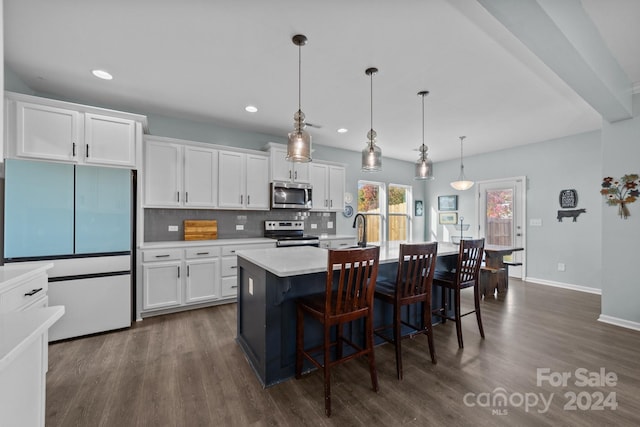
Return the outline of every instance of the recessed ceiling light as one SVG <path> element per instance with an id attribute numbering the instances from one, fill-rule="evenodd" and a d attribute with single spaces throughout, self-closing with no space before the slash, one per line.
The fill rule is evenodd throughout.
<path id="1" fill-rule="evenodd" d="M 245 109 L 247 112 L 254 113 L 258 111 L 258 108 L 252 105 L 249 105 L 245 107 Z"/>
<path id="2" fill-rule="evenodd" d="M 113 76 L 108 72 L 103 70 L 95 69 L 93 71 L 92 69 L 92 74 L 96 77 L 105 80 L 112 80 L 113 78 Z"/>
<path id="3" fill-rule="evenodd" d="M 344 128 L 341 128 L 337 129 L 337 132 L 340 133 L 347 133 L 348 131 L 348 129 Z"/>

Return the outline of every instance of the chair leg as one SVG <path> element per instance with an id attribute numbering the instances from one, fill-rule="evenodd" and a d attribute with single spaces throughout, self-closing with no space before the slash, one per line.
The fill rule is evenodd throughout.
<path id="1" fill-rule="evenodd" d="M 378 382 L 374 351 L 373 338 L 373 317 L 371 311 L 366 319 L 366 345 L 369 352 L 368 357 L 370 373 L 372 384 L 373 390 L 377 393 L 379 389 Z"/>
<path id="2" fill-rule="evenodd" d="M 454 289 L 455 299 L 455 315 L 456 329 L 459 347 L 459 348 L 463 348 L 463 340 L 462 335 L 461 318 L 460 293 L 460 289 Z"/>
<path id="3" fill-rule="evenodd" d="M 474 294 L 475 312 L 479 329 L 481 337 L 484 339 L 485 337 L 481 318 L 480 303 L 480 297 L 477 286 L 478 285 L 474 286 Z"/>
<path id="4" fill-rule="evenodd" d="M 331 414 L 331 401 L 330 378 L 330 335 L 331 329 L 329 325 L 324 325 L 324 346 L 323 344 L 324 359 L 323 363 L 324 381 L 325 413 L 328 418 Z"/>
<path id="5" fill-rule="evenodd" d="M 427 336 L 429 349 L 432 363 L 437 365 L 437 361 L 436 357 L 433 337 L 433 333 L 431 316 L 431 312 L 424 302 L 422 304 L 423 322 L 423 328 L 426 328 L 427 332 Z"/>
<path id="6" fill-rule="evenodd" d="M 393 336 L 396 356 L 396 360 L 397 376 L 400 381 L 403 377 L 402 365 L 401 350 L 401 308 L 394 304 L 394 315 Z"/>
<path id="7" fill-rule="evenodd" d="M 298 380 L 301 376 L 303 362 L 304 340 L 304 314 L 301 308 L 297 306 L 296 325 L 296 354 L 295 377 Z"/>

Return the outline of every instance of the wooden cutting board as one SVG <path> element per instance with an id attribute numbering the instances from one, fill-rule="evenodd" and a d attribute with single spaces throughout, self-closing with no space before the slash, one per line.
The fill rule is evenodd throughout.
<path id="1" fill-rule="evenodd" d="M 184 220 L 184 240 L 212 240 L 217 239 L 217 220 Z"/>

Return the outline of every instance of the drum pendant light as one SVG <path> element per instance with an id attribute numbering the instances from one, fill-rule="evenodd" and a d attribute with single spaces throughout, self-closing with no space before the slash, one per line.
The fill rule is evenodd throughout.
<path id="1" fill-rule="evenodd" d="M 367 145 L 362 151 L 362 166 L 361 170 L 365 172 L 372 172 L 381 171 L 382 165 L 381 149 L 376 144 L 375 139 L 377 135 L 373 128 L 373 75 L 378 72 L 378 68 L 368 68 L 365 72 L 371 79 L 371 102 L 370 106 L 371 118 L 371 128 L 367 134 L 368 142 L 367 140 Z"/>
<path id="2" fill-rule="evenodd" d="M 433 167 L 432 162 L 427 156 L 428 147 L 424 143 L 425 138 L 424 131 L 425 116 L 424 111 L 424 97 L 430 93 L 427 91 L 421 91 L 416 94 L 422 98 L 422 144 L 419 149 L 420 153 L 420 156 L 415 165 L 415 175 L 414 179 L 419 180 L 434 180 L 433 171 Z"/>
<path id="3" fill-rule="evenodd" d="M 301 46 L 306 45 L 307 37 L 299 34 L 292 38 L 293 43 L 298 46 L 299 54 L 298 75 L 299 79 L 298 92 L 298 110 L 294 115 L 294 130 L 288 134 L 287 155 L 286 159 L 290 161 L 302 163 L 311 161 L 311 149 L 312 139 L 310 134 L 303 129 L 306 127 L 305 120 L 305 116 L 301 109 Z"/>
<path id="4" fill-rule="evenodd" d="M 474 182 L 467 179 L 464 174 L 463 157 L 463 148 L 462 150 L 463 141 L 467 136 L 460 136 L 460 145 L 461 149 L 460 162 L 460 173 L 456 181 L 450 183 L 451 187 L 457 190 L 462 191 L 470 189 L 474 184 Z"/>

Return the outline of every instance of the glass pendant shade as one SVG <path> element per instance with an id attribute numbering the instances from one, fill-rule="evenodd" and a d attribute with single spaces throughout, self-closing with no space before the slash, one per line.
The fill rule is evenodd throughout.
<path id="1" fill-rule="evenodd" d="M 434 180 L 433 171 L 433 166 L 432 161 L 428 158 L 427 154 L 428 148 L 424 142 L 425 138 L 424 127 L 425 118 L 424 109 L 424 97 L 430 93 L 427 91 L 421 91 L 416 94 L 422 98 L 422 143 L 419 149 L 420 155 L 415 165 L 415 172 L 414 179 L 419 180 Z"/>
<path id="2" fill-rule="evenodd" d="M 362 151 L 362 166 L 361 170 L 367 172 L 374 172 L 381 171 L 382 167 L 382 158 L 381 149 L 374 143 L 376 142 L 372 140 L 367 143 L 368 144 Z"/>
<path id="3" fill-rule="evenodd" d="M 304 114 L 302 111 L 298 111 L 294 117 L 295 121 L 295 129 L 288 134 L 287 155 L 285 160 L 302 163 L 311 161 L 311 154 L 312 138 L 310 134 L 304 130 L 305 125 L 304 120 Z"/>
<path id="4" fill-rule="evenodd" d="M 378 68 L 369 68 L 364 72 L 370 77 L 371 85 L 370 109 L 371 123 L 371 127 L 367 135 L 367 146 L 362 151 L 362 158 L 361 171 L 366 172 L 377 172 L 382 170 L 382 155 L 380 147 L 377 146 L 375 140 L 377 135 L 373 128 L 373 75 L 378 72 Z"/>
<path id="5" fill-rule="evenodd" d="M 310 134 L 304 130 L 305 126 L 305 116 L 301 109 L 301 46 L 305 45 L 307 41 L 306 36 L 298 34 L 292 38 L 293 43 L 299 48 L 299 64 L 298 77 L 299 75 L 298 99 L 299 109 L 294 115 L 294 130 L 288 134 L 287 153 L 286 160 L 299 163 L 309 162 L 313 159 L 311 157 L 312 147 L 312 139 Z"/>
<path id="6" fill-rule="evenodd" d="M 461 135 L 460 140 L 461 147 L 460 166 L 460 173 L 457 180 L 450 183 L 451 187 L 457 190 L 462 191 L 470 189 L 474 184 L 474 182 L 467 179 L 464 174 L 463 156 L 462 145 L 463 141 L 466 137 Z"/>
<path id="7" fill-rule="evenodd" d="M 425 156 L 421 155 L 415 164 L 415 174 L 414 179 L 419 180 L 434 180 L 433 171 L 433 165 L 431 160 L 426 157 L 426 146 L 425 148 Z"/>

